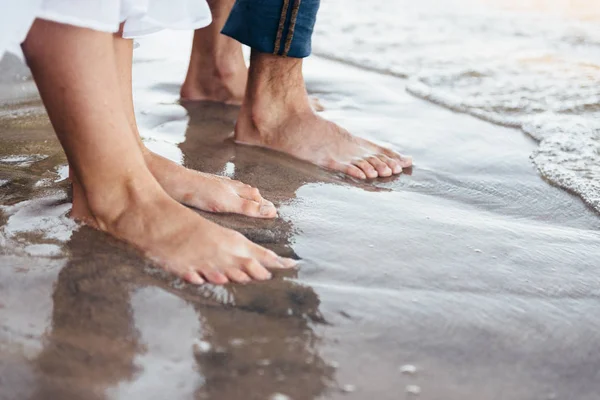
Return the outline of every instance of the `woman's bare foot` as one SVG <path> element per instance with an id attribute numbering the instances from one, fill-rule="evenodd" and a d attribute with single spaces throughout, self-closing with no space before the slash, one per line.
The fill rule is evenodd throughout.
<path id="1" fill-rule="evenodd" d="M 233 7 L 234 0 L 215 0 L 209 2 L 213 19 L 212 23 L 204 29 L 195 30 L 188 71 L 180 92 L 182 100 L 200 101 L 200 100 L 217 102 L 235 105 L 240 105 L 243 99 L 248 75 L 240 43 L 220 33 Z"/>
<path id="2" fill-rule="evenodd" d="M 234 56 L 224 61 L 210 60 L 211 55 L 190 63 L 187 75 L 180 92 L 181 100 L 186 101 L 210 101 L 233 105 L 241 105 L 245 91 L 247 79 L 247 68 L 242 58 Z M 191 56 L 194 60 L 199 57 Z M 240 48 L 239 51 L 241 54 L 241 46 L 237 44 Z"/>
<path id="3" fill-rule="evenodd" d="M 361 138 L 352 135 L 340 126 L 317 115 L 312 108 L 304 86 L 301 60 L 253 52 L 251 62 L 248 86 L 245 97 L 235 129 L 235 139 L 239 143 L 264 147 L 283 152 L 325 168 L 342 172 L 358 179 L 385 177 L 401 173 L 403 168 L 412 166 L 412 159 L 396 152 Z"/>
<path id="4" fill-rule="evenodd" d="M 293 266 L 293 260 L 280 258 L 274 253 L 249 241 L 240 234 L 211 223 L 173 199 L 164 191 L 149 170 L 120 98 L 118 71 L 112 34 L 37 19 L 34 23 L 24 44 L 23 49 L 51 121 L 73 169 L 73 202 L 72 217 L 83 221 L 136 247 L 166 270 L 192 283 L 212 282 L 217 284 L 267 279 L 272 275 L 266 268 L 284 268 Z"/>
<path id="5" fill-rule="evenodd" d="M 144 159 L 152 174 L 166 192 L 174 199 L 182 204 L 209 212 L 222 213 L 235 213 L 258 218 L 274 218 L 278 215 L 274 204 L 263 198 L 258 189 L 238 181 L 225 177 L 208 174 L 186 168 L 145 149 Z"/>
<path id="6" fill-rule="evenodd" d="M 76 178 L 73 181 L 73 208 L 71 214 L 73 218 L 112 235 L 136 247 L 163 269 L 193 284 L 200 284 L 207 282 L 222 284 L 229 282 L 246 283 L 252 280 L 265 280 L 272 277 L 267 268 L 292 268 L 296 263 L 292 260 L 279 257 L 273 252 L 253 243 L 237 232 L 219 226 L 203 218 L 196 213 L 175 201 L 164 193 L 156 183 L 130 183 L 136 180 L 130 180 L 127 189 L 120 192 L 125 196 L 103 196 L 100 201 L 89 200 Z M 106 201 L 107 197 L 113 200 L 114 204 Z M 119 191 L 124 185 L 117 185 Z"/>

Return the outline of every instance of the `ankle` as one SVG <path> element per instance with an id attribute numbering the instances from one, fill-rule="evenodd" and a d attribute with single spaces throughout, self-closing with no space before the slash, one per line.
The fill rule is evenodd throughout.
<path id="1" fill-rule="evenodd" d="M 106 231 L 110 231 L 124 215 L 128 213 L 132 210 L 154 202 L 160 197 L 161 192 L 160 187 L 152 177 L 151 174 L 147 177 L 142 174 L 136 174 L 121 178 L 116 182 L 111 183 L 110 187 L 85 188 L 85 194 L 90 212 L 97 226 L 101 229 Z"/>
<path id="2" fill-rule="evenodd" d="M 253 52 L 252 56 L 247 88 L 244 103 L 245 110 L 257 124 L 261 125 L 266 122 L 280 120 L 288 116 L 308 112 L 312 110 L 302 74 L 302 60 L 298 59 L 276 56 L 269 54 Z"/>
<path id="3" fill-rule="evenodd" d="M 243 59 L 238 61 L 230 59 L 211 59 L 209 60 L 203 60 L 197 64 L 198 70 L 201 74 L 197 79 L 204 79 L 208 81 L 213 80 L 224 81 L 228 81 L 240 75 L 247 75 L 247 68 Z"/>
<path id="4" fill-rule="evenodd" d="M 190 72 L 197 72 L 199 78 L 213 78 L 223 80 L 241 74 L 247 74 L 247 69 L 240 44 L 233 40 L 225 37 L 213 46 L 202 46 L 202 48 L 195 48 L 190 59 Z"/>
<path id="5" fill-rule="evenodd" d="M 247 90 L 238 121 L 242 120 L 246 123 L 250 123 L 253 129 L 261 131 L 278 130 L 279 127 L 291 118 L 299 117 L 303 118 L 314 113 L 307 94 L 305 90 L 293 90 L 283 93 L 277 89 L 271 90 L 266 87 L 261 91 L 260 84 L 256 90 Z"/>

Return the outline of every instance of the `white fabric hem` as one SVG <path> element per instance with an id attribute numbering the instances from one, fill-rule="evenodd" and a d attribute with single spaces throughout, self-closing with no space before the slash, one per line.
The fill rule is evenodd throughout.
<path id="1" fill-rule="evenodd" d="M 86 28 L 109 33 L 114 33 L 119 31 L 119 24 L 103 24 L 93 20 L 86 20 L 82 19 L 51 12 L 46 11 L 42 11 L 37 14 L 37 18 L 43 19 L 48 21 L 70 25 L 82 28 Z"/>
<path id="2" fill-rule="evenodd" d="M 212 17 L 208 17 L 201 20 L 186 24 L 177 23 L 172 26 L 168 24 L 164 24 L 159 21 L 155 21 L 150 19 L 145 19 L 144 22 L 146 24 L 151 24 L 155 26 L 147 29 L 133 30 L 128 30 L 126 20 L 123 34 L 123 38 L 131 39 L 158 32 L 165 29 L 174 30 L 193 30 L 200 29 L 206 27 L 212 23 Z"/>

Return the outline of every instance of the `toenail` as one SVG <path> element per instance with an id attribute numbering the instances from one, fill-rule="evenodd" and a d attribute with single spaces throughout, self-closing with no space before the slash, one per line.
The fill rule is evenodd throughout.
<path id="1" fill-rule="evenodd" d="M 279 263 L 288 268 L 292 268 L 297 266 L 298 264 L 298 262 L 292 259 L 288 258 L 279 257 Z"/>
<path id="2" fill-rule="evenodd" d="M 260 207 L 259 211 L 261 215 L 269 215 L 274 207 L 274 206 L 272 203 L 268 202 L 264 202 Z"/>

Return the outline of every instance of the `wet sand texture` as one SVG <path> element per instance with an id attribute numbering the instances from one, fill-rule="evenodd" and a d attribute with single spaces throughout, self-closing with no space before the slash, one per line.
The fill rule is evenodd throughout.
<path id="1" fill-rule="evenodd" d="M 69 207 L 64 157 L 36 98 L 1 106 L 0 136 L 0 399 L 344 399 L 565 399 L 594 400 L 598 399 L 600 285 L 600 220 L 580 199 L 544 182 L 528 159 L 536 144 L 518 130 L 495 126 L 467 115 L 453 113 L 405 94 L 405 81 L 314 58 L 305 66 L 309 88 L 328 107 L 324 115 L 363 135 L 401 149 L 416 160 L 415 169 L 399 177 L 361 184 L 264 150 L 236 146 L 226 139 L 232 129 L 237 109 L 213 104 L 176 105 L 177 91 L 186 68 L 187 35 L 165 33 L 144 41 L 136 56 L 134 85 L 138 118 L 147 146 L 194 169 L 228 175 L 256 186 L 279 206 L 281 218 L 273 221 L 203 214 L 280 253 L 303 259 L 300 269 L 265 283 L 219 288 L 207 285 L 197 288 L 168 279 L 126 246 L 101 233 L 75 225 L 65 217 Z"/>

